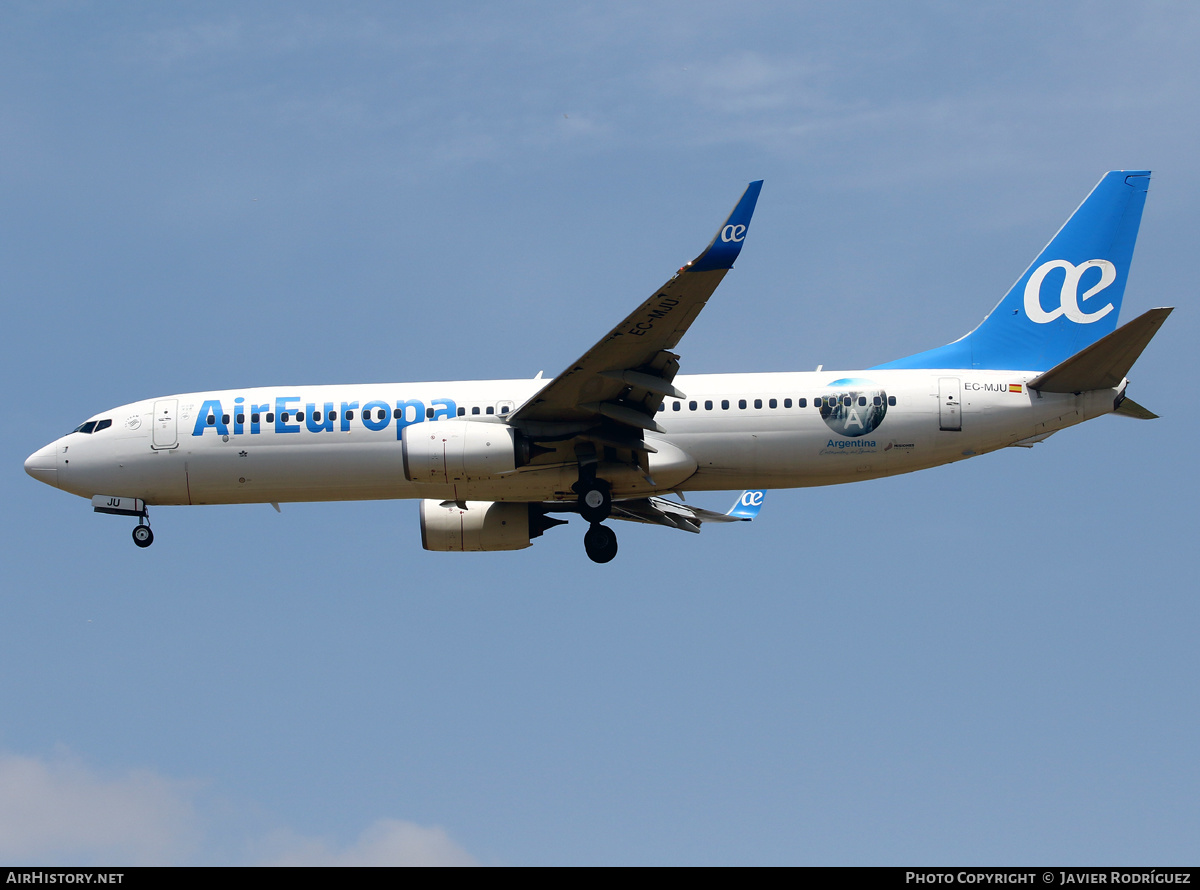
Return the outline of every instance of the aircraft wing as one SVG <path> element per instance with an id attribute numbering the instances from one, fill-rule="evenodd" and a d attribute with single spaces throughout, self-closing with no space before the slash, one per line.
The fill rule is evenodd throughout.
<path id="1" fill-rule="evenodd" d="M 643 430 L 661 431 L 653 417 L 665 396 L 685 397 L 671 384 L 679 368 L 678 357 L 672 350 L 702 309 L 739 254 L 762 184 L 761 180 L 751 183 L 704 252 L 685 266 L 602 339 L 509 416 L 508 422 L 549 435 L 568 433 L 607 420 L 626 428 L 639 439 Z"/>
<path id="2" fill-rule="evenodd" d="M 657 496 L 613 502 L 612 518 L 658 525 L 699 533 L 701 524 L 705 522 L 728 522 L 753 520 L 761 508 L 765 492 L 760 490 L 748 490 L 741 494 L 731 510 L 724 514 L 695 507 Z"/>

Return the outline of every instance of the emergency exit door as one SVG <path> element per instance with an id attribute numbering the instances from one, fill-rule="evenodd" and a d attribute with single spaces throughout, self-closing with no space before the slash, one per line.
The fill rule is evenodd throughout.
<path id="1" fill-rule="evenodd" d="M 154 402 L 152 426 L 152 449 L 167 449 L 176 447 L 178 439 L 177 434 L 177 417 L 178 399 L 164 399 Z"/>

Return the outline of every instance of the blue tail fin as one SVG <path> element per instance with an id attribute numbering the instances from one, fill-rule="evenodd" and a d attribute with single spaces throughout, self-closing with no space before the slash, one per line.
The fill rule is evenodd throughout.
<path id="1" fill-rule="evenodd" d="M 1113 171 L 1106 174 L 1003 299 L 973 332 L 950 344 L 875 367 L 883 369 L 902 368 L 1037 370 L 1050 369 L 1115 329 L 1150 178 L 1150 171 Z"/>

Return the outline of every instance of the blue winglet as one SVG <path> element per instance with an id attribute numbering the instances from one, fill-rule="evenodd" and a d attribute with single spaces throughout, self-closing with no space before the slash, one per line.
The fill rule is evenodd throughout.
<path id="1" fill-rule="evenodd" d="M 684 268 L 693 271 L 707 271 L 731 268 L 741 249 L 763 182 L 759 180 L 750 183 L 726 221 L 718 231 L 704 252 Z"/>
<path id="2" fill-rule="evenodd" d="M 742 493 L 734 505 L 725 515 L 747 521 L 754 519 L 759 513 L 765 496 L 765 490 L 747 490 Z"/>

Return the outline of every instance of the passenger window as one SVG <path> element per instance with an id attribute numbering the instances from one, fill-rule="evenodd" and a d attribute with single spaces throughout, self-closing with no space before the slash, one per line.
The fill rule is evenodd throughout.
<path id="1" fill-rule="evenodd" d="M 385 419 L 386 413 L 385 409 L 377 409 L 377 420 L 381 421 Z"/>
<path id="2" fill-rule="evenodd" d="M 754 399 L 754 405 L 755 409 L 761 409 L 763 405 L 762 399 Z"/>
<path id="3" fill-rule="evenodd" d="M 457 407 L 457 416 L 461 417 L 466 414 L 466 407 Z"/>
<path id="4" fill-rule="evenodd" d="M 888 406 L 896 406 L 896 396 L 888 396 Z"/>
<path id="5" fill-rule="evenodd" d="M 728 410 L 730 406 L 729 400 L 721 400 L 721 410 Z"/>
<path id="6" fill-rule="evenodd" d="M 230 421 L 230 415 L 226 414 L 223 414 L 222 419 L 222 423 L 227 425 Z"/>
<path id="7" fill-rule="evenodd" d="M 502 405 L 499 412 L 503 415 L 509 413 L 510 409 L 508 405 Z M 427 409 L 431 412 L 434 409 Z M 432 417 L 432 413 L 428 416 Z"/>
<path id="8" fill-rule="evenodd" d="M 865 407 L 866 405 L 866 398 L 864 397 L 860 397 L 859 399 L 859 403 L 860 407 Z"/>
<path id="9" fill-rule="evenodd" d="M 304 412 L 296 412 L 296 422 L 303 422 L 305 418 Z"/>
<path id="10" fill-rule="evenodd" d="M 354 410 L 347 410 L 345 413 L 345 420 L 354 420 Z M 271 422 L 271 417 L 272 416 L 268 415 L 268 422 Z"/>
<path id="11" fill-rule="evenodd" d="M 852 403 L 852 398 L 849 396 L 845 396 L 842 401 L 844 407 L 850 407 Z"/>
<path id="12" fill-rule="evenodd" d="M 238 424 L 241 424 L 245 422 L 245 414 L 237 414 L 235 419 Z M 319 416 L 317 419 L 319 420 Z"/>
<path id="13" fill-rule="evenodd" d="M 91 433 L 94 426 L 94 421 L 82 427 L 80 431 Z M 207 418 L 207 425 L 215 425 L 216 420 L 215 416 L 210 414 Z"/>
<path id="14" fill-rule="evenodd" d="M 706 410 L 713 410 L 713 402 L 710 400 L 706 400 L 704 404 Z"/>
<path id="15" fill-rule="evenodd" d="M 397 408 L 393 410 L 393 418 L 398 420 L 403 418 L 403 409 Z"/>
<path id="16" fill-rule="evenodd" d="M 689 402 L 689 410 L 693 411 L 697 410 L 698 406 L 698 402 L 693 400 Z"/>
<path id="17" fill-rule="evenodd" d="M 769 399 L 768 406 L 773 409 L 778 408 L 778 401 L 775 399 Z"/>
<path id="18" fill-rule="evenodd" d="M 787 397 L 784 401 L 784 408 L 792 408 L 792 399 Z"/>
<path id="19" fill-rule="evenodd" d="M 431 419 L 434 417 L 435 409 L 432 407 L 428 407 L 426 410 L 426 418 Z"/>
<path id="20" fill-rule="evenodd" d="M 487 406 L 486 409 L 486 415 L 490 415 L 494 414 L 494 407 L 492 406 Z"/>
<path id="21" fill-rule="evenodd" d="M 799 398 L 797 401 L 797 406 L 801 408 L 807 407 L 807 398 Z"/>
<path id="22" fill-rule="evenodd" d="M 473 406 L 471 409 L 471 415 L 480 415 L 480 410 L 479 406 Z"/>
<path id="23" fill-rule="evenodd" d="M 251 422 L 256 424 L 260 422 L 260 415 L 257 413 L 251 413 Z"/>
<path id="24" fill-rule="evenodd" d="M 747 408 L 747 402 L 745 399 L 741 399 L 738 403 L 739 409 L 743 409 L 743 410 Z"/>
<path id="25" fill-rule="evenodd" d="M 672 410 L 677 412 L 681 410 L 681 403 L 677 401 L 672 403 Z"/>
<path id="26" fill-rule="evenodd" d="M 269 412 L 266 416 L 266 420 L 269 424 L 275 422 L 275 416 L 273 412 Z"/>
<path id="27" fill-rule="evenodd" d="M 328 421 L 332 422 L 337 420 L 337 411 L 330 411 L 328 414 Z M 257 423 L 257 416 L 254 416 L 253 420 Z"/>
<path id="28" fill-rule="evenodd" d="M 873 406 L 878 407 L 882 405 L 881 397 L 877 396 L 873 396 Z"/>
<path id="29" fill-rule="evenodd" d="M 660 402 L 657 409 L 658 412 L 663 412 L 667 409 L 665 403 Z"/>
<path id="30" fill-rule="evenodd" d="M 289 422 L 290 414 L 289 412 L 283 412 L 280 416 L 281 422 L 285 423 Z"/>

